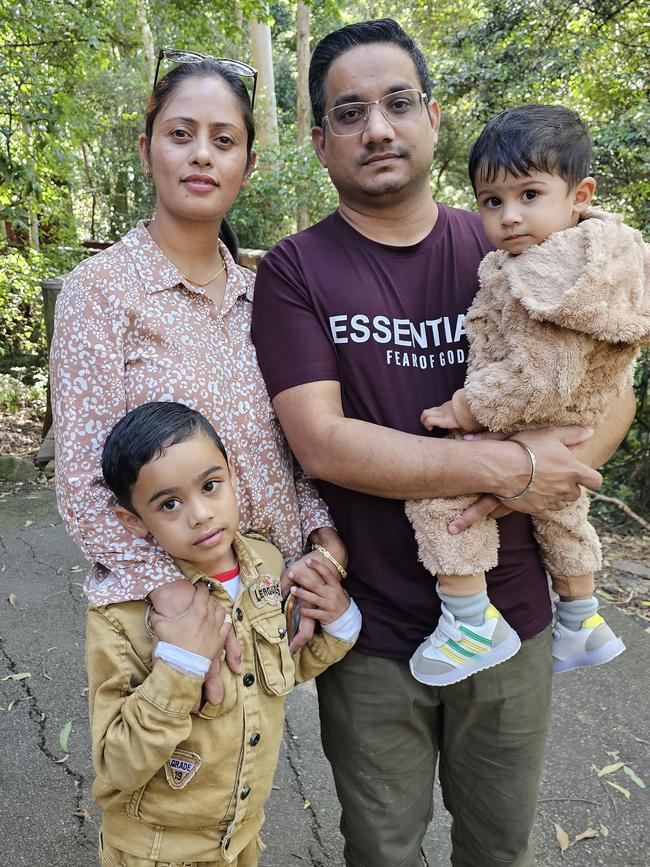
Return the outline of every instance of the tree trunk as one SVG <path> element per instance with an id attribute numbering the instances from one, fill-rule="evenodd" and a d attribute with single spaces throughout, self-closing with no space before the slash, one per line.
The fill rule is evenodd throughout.
<path id="1" fill-rule="evenodd" d="M 140 27 L 147 64 L 148 80 L 149 87 L 153 82 L 156 63 L 156 55 L 152 31 L 149 22 L 149 15 L 148 0 L 137 0 L 136 11 L 137 20 Z"/>
<path id="2" fill-rule="evenodd" d="M 296 15 L 297 53 L 296 116 L 296 132 L 298 145 L 306 145 L 310 137 L 311 117 L 308 81 L 309 63 L 310 7 L 302 2 L 298 2 Z M 305 230 L 311 223 L 308 205 L 304 202 L 299 202 L 296 212 L 297 231 Z"/>
<path id="3" fill-rule="evenodd" d="M 255 110 L 259 141 L 264 146 L 279 147 L 279 140 L 272 51 L 271 30 L 268 23 L 252 20 L 250 28 L 253 63 L 258 71 L 258 80 Z"/>
<path id="4" fill-rule="evenodd" d="M 38 253 L 40 250 L 39 220 L 37 211 L 38 203 L 34 196 L 30 195 L 28 199 L 29 204 L 27 205 L 28 216 L 29 246 Z M 23 117 L 22 122 L 22 127 L 26 142 L 26 152 L 30 154 L 32 146 L 31 128 L 27 120 Z"/>

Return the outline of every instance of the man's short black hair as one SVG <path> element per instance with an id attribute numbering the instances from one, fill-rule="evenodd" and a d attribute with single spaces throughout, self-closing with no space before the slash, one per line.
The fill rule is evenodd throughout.
<path id="1" fill-rule="evenodd" d="M 141 468 L 152 460 L 162 455 L 167 448 L 200 433 L 207 435 L 214 441 L 227 461 L 227 454 L 222 441 L 209 421 L 199 412 L 183 404 L 175 402 L 149 402 L 130 411 L 116 424 L 106 440 L 102 455 L 102 472 L 107 485 L 121 506 L 135 513 L 131 499 L 131 493 Z"/>
<path id="2" fill-rule="evenodd" d="M 528 175 L 532 170 L 560 176 L 570 188 L 589 175 L 591 160 L 591 140 L 588 130 L 576 112 L 561 106 L 553 105 L 527 104 L 503 112 L 489 121 L 472 147 L 469 158 L 469 174 L 475 193 L 477 178 L 491 183 L 503 172 L 519 177 Z"/>
<path id="3" fill-rule="evenodd" d="M 309 88 L 314 124 L 322 125 L 325 108 L 325 85 L 327 74 L 333 62 L 344 53 L 358 46 L 376 43 L 391 44 L 403 49 L 411 58 L 416 68 L 422 91 L 426 93 L 428 101 L 431 97 L 431 85 L 426 61 L 421 51 L 395 20 L 387 18 L 367 21 L 345 26 L 325 36 L 315 47 L 309 67 Z"/>

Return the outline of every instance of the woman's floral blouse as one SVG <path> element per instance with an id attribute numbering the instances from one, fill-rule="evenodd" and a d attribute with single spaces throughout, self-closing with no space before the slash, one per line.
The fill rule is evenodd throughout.
<path id="1" fill-rule="evenodd" d="M 113 516 L 113 499 L 101 476 L 101 452 L 105 439 L 118 420 L 129 410 L 148 401 L 169 400 L 182 402 L 202 412 L 215 426 L 236 466 L 242 533 L 253 529 L 267 536 L 287 558 L 300 555 L 311 530 L 332 524 L 325 506 L 294 460 L 267 396 L 250 337 L 253 274 L 237 265 L 223 245 L 221 249 L 227 268 L 227 283 L 221 312 L 203 291 L 187 282 L 152 239 L 143 221 L 113 247 L 81 263 L 66 279 L 57 302 L 55 331 L 51 354 L 51 377 L 56 444 L 56 475 L 59 510 L 69 532 L 93 565 L 84 586 L 91 603 L 100 605 L 143 597 L 156 587 L 181 577 L 170 557 L 150 540 L 135 539 Z"/>

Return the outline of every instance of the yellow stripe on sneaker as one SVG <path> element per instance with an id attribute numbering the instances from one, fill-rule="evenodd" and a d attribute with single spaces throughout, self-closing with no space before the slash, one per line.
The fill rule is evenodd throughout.
<path id="1" fill-rule="evenodd" d="M 463 658 L 452 651 L 446 646 L 444 645 L 439 647 L 439 650 L 446 655 L 455 662 L 460 663 L 464 663 L 467 661 Z"/>
<path id="2" fill-rule="evenodd" d="M 483 653 L 487 652 L 491 649 L 486 646 L 482 646 L 474 643 L 467 638 L 462 638 L 458 643 L 477 653 Z"/>
<path id="3" fill-rule="evenodd" d="M 583 622 L 582 627 L 585 628 L 593 628 L 604 622 L 604 618 L 600 614 L 596 613 Z"/>

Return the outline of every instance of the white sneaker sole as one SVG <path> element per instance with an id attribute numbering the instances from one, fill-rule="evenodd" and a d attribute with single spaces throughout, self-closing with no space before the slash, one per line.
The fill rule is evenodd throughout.
<path id="1" fill-rule="evenodd" d="M 594 651 L 587 651 L 562 659 L 554 658 L 553 663 L 553 667 L 554 673 L 559 673 L 582 667 L 587 667 L 594 666 L 606 663 L 612 660 L 624 652 L 626 648 L 623 642 L 618 636 L 611 640 Z"/>
<path id="2" fill-rule="evenodd" d="M 521 647 L 521 642 L 517 633 L 513 631 L 506 640 L 488 655 L 480 655 L 476 657 L 461 668 L 457 668 L 443 674 L 435 675 L 416 672 L 413 657 L 408 661 L 412 676 L 419 682 L 431 686 L 446 686 L 460 682 L 479 672 L 496 666 L 506 661 L 515 655 Z"/>

